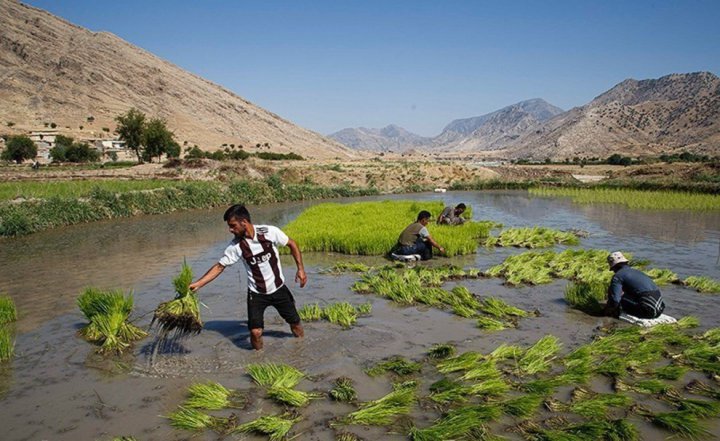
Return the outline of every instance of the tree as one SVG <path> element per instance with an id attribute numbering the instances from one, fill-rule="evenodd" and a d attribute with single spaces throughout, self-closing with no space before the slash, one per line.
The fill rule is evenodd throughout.
<path id="1" fill-rule="evenodd" d="M 173 140 L 167 148 L 166 150 L 166 154 L 168 158 L 179 158 L 181 151 L 181 147 L 177 142 Z"/>
<path id="2" fill-rule="evenodd" d="M 133 150 L 136 154 L 139 162 L 143 162 L 141 155 L 141 148 L 145 126 L 145 114 L 135 108 L 131 108 L 127 113 L 117 116 L 115 119 L 118 124 L 116 130 L 121 140 L 125 141 L 127 147 Z"/>
<path id="3" fill-rule="evenodd" d="M 24 135 L 10 137 L 6 144 L 6 149 L 2 152 L 1 159 L 9 161 L 14 161 L 19 164 L 28 159 L 34 159 L 37 155 L 37 147 L 33 141 L 28 137 Z"/>
<path id="4" fill-rule="evenodd" d="M 92 148 L 86 143 L 73 143 L 67 150 L 65 154 L 67 161 L 76 163 L 85 162 L 95 162 L 99 160 L 100 156 L 100 152 Z"/>
<path id="5" fill-rule="evenodd" d="M 166 123 L 162 118 L 153 118 L 145 125 L 142 138 L 144 145 L 143 158 L 151 162 L 153 157 L 158 157 L 160 160 L 161 155 L 166 153 L 171 144 L 175 142 L 173 138 L 174 134 L 168 130 Z"/>

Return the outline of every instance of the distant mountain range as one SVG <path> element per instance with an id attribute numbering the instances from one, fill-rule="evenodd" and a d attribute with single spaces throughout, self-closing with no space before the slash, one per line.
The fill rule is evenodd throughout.
<path id="1" fill-rule="evenodd" d="M 675 152 L 686 150 L 694 153 L 720 155 L 720 78 L 709 72 L 674 74 L 651 80 L 625 80 L 585 105 L 565 112 L 541 99 L 524 101 L 485 115 L 451 121 L 437 137 L 424 138 L 394 126 L 397 133 L 403 133 L 402 137 L 387 137 L 376 129 L 346 129 L 328 136 L 350 147 L 374 151 L 419 149 L 439 153 L 468 153 L 503 159 L 515 158 L 556 159 L 579 157 L 606 157 L 614 153 L 636 156 Z M 374 134 L 371 144 L 366 143 L 367 137 L 355 136 L 358 130 Z M 402 139 L 412 139 L 413 142 L 403 143 Z M 354 139 L 353 143 L 345 143 L 349 139 Z"/>
<path id="2" fill-rule="evenodd" d="M 205 150 L 218 150 L 223 144 L 243 145 L 246 150 L 254 150 L 258 144 L 274 152 L 293 152 L 308 158 L 328 159 L 357 157 L 358 153 L 315 132 L 299 127 L 220 86 L 184 70 L 107 32 L 93 32 L 70 23 L 45 11 L 11 0 L 0 0 L 0 122 L 3 133 L 21 133 L 44 128 L 46 124 L 56 123 L 61 133 L 81 138 L 108 137 L 115 127 L 114 117 L 136 106 L 150 117 L 164 117 L 180 144 L 197 145 Z"/>

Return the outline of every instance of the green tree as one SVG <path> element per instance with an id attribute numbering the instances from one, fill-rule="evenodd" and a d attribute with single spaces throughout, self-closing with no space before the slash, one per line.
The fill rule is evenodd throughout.
<path id="1" fill-rule="evenodd" d="M 74 143 L 69 147 L 67 149 L 65 154 L 67 161 L 76 163 L 87 162 L 97 162 L 100 158 L 100 154 L 97 150 L 92 148 L 86 143 Z"/>
<path id="2" fill-rule="evenodd" d="M 131 108 L 127 113 L 117 116 L 115 119 L 118 124 L 116 130 L 121 140 L 125 141 L 127 147 L 133 150 L 136 154 L 139 162 L 142 163 L 141 150 L 143 139 L 143 135 L 145 128 L 145 114 L 135 108 Z"/>
<path id="3" fill-rule="evenodd" d="M 179 158 L 179 157 L 181 153 L 181 147 L 177 142 L 173 140 L 167 148 L 166 150 L 166 154 L 168 158 Z"/>
<path id="4" fill-rule="evenodd" d="M 143 158 L 151 162 L 153 157 L 160 159 L 161 155 L 166 153 L 171 144 L 175 142 L 173 138 L 174 134 L 168 130 L 166 123 L 162 118 L 152 118 L 145 125 L 142 139 L 144 145 Z"/>
<path id="5" fill-rule="evenodd" d="M 5 149 L 0 157 L 1 159 L 9 161 L 14 161 L 19 164 L 28 159 L 34 159 L 37 155 L 37 147 L 33 141 L 28 137 L 24 135 L 10 137 L 6 144 L 6 148 Z"/>

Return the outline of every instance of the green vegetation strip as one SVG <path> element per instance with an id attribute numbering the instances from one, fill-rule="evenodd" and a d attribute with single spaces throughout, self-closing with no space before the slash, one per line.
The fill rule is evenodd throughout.
<path id="1" fill-rule="evenodd" d="M 621 204 L 631 208 L 661 210 L 688 210 L 697 211 L 720 210 L 720 196 L 716 195 L 668 191 L 647 191 L 623 189 L 595 188 L 556 188 L 541 187 L 529 189 L 530 193 L 537 196 L 554 197 L 571 197 L 574 203 L 591 204 L 604 203 Z"/>
<path id="2" fill-rule="evenodd" d="M 436 218 L 444 208 L 442 202 L 386 201 L 380 202 L 363 202 L 347 204 L 327 203 L 317 205 L 308 209 L 285 227 L 284 231 L 298 243 L 303 251 L 316 251 L 335 252 L 354 255 L 385 255 L 395 245 L 400 234 L 408 225 L 414 222 L 420 210 L 427 210 Z M 459 226 L 452 226 L 429 224 L 428 230 L 435 241 L 445 248 L 447 256 L 453 256 L 475 253 L 480 240 L 487 238 L 489 231 L 497 225 L 492 222 L 469 222 Z"/>
<path id="3" fill-rule="evenodd" d="M 503 230 L 498 236 L 490 236 L 486 241 L 486 246 L 537 248 L 544 248 L 551 247 L 557 244 L 572 245 L 578 245 L 580 241 L 574 233 L 559 231 L 543 227 L 533 227 L 531 228 L 511 228 Z"/>
<path id="4" fill-rule="evenodd" d="M 376 189 L 363 189 L 346 186 L 329 187 L 307 184 L 284 184 L 274 175 L 263 180 L 249 180 L 235 181 L 226 185 L 213 182 L 139 181 L 139 184 L 129 184 L 136 181 L 95 181 L 78 183 L 74 181 L 46 187 L 45 194 L 38 190 L 34 193 L 41 198 L 22 201 L 0 201 L 0 236 L 19 236 L 57 227 L 114 218 L 146 214 L 159 214 L 182 210 L 224 206 L 232 203 L 261 204 L 275 202 L 369 195 L 378 193 Z M 21 189 L 25 186 L 43 188 L 45 184 L 21 183 L 6 188 L 6 198 L 34 194 Z"/>
<path id="5" fill-rule="evenodd" d="M 702 293 L 713 293 L 715 294 L 720 293 L 720 282 L 711 278 L 704 276 L 692 276 L 687 278 L 683 282 L 684 284 L 693 288 Z"/>

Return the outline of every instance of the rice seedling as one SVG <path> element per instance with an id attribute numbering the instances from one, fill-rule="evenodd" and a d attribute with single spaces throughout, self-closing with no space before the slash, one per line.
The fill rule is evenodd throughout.
<path id="1" fill-rule="evenodd" d="M 258 385 L 266 387 L 280 387 L 291 388 L 297 385 L 301 379 L 305 377 L 304 373 L 287 364 L 277 363 L 266 363 L 262 364 L 250 364 L 245 367 L 248 373 Z"/>
<path id="2" fill-rule="evenodd" d="M 359 316 L 366 316 L 371 314 L 372 312 L 372 303 L 368 302 L 366 302 L 355 307 L 356 311 Z"/>
<path id="3" fill-rule="evenodd" d="M 483 312 L 497 318 L 518 317 L 527 317 L 529 313 L 521 309 L 510 305 L 500 299 L 493 297 L 486 297 L 478 308 Z"/>
<path id="4" fill-rule="evenodd" d="M 396 389 L 379 399 L 361 404 L 360 409 L 349 414 L 342 422 L 346 424 L 373 425 L 389 425 L 397 416 L 409 414 L 416 400 L 416 394 L 415 387 L 401 387 Z"/>
<path id="5" fill-rule="evenodd" d="M 130 436 L 122 436 L 120 437 L 116 437 L 111 441 L 136 441 L 138 440 L 134 437 Z"/>
<path id="6" fill-rule="evenodd" d="M 689 366 L 697 370 L 712 374 L 720 374 L 720 363 L 716 360 L 720 359 L 720 344 L 713 345 L 701 340 L 694 345 L 684 350 L 681 354 L 677 356 L 676 361 Z"/>
<path id="7" fill-rule="evenodd" d="M 354 262 L 336 262 L 333 266 L 328 272 L 335 274 L 345 273 L 347 272 L 364 273 L 369 272 L 372 268 L 362 263 Z"/>
<path id="8" fill-rule="evenodd" d="M 210 381 L 206 383 L 197 383 L 190 386 L 188 391 L 189 395 L 184 403 L 185 407 L 197 409 L 215 410 L 219 410 L 227 408 L 243 408 L 247 403 L 246 397 L 234 391 L 226 388 L 220 384 L 215 382 Z"/>
<path id="9" fill-rule="evenodd" d="M 639 441 L 640 437 L 636 427 L 630 423 L 624 420 L 614 420 L 612 421 L 591 421 L 580 423 L 555 425 L 559 427 L 549 428 L 543 428 L 539 426 L 531 424 L 525 426 L 524 434 L 528 440 L 536 441 L 588 441 L 592 440 L 611 441 Z"/>
<path id="10" fill-rule="evenodd" d="M 654 370 L 654 374 L 657 378 L 661 379 L 672 380 L 678 380 L 684 376 L 688 372 L 687 368 L 683 366 L 673 365 L 667 365 Z"/>
<path id="11" fill-rule="evenodd" d="M 161 303 L 156 309 L 151 324 L 158 323 L 162 333 L 166 335 L 170 332 L 174 331 L 176 337 L 181 337 L 191 333 L 199 333 L 202 329 L 203 325 L 200 318 L 199 301 L 196 293 L 190 290 L 189 286 L 192 282 L 193 277 L 192 270 L 186 262 L 183 262 L 180 274 L 172 281 L 175 288 L 176 295 L 173 300 Z"/>
<path id="12" fill-rule="evenodd" d="M 486 404 L 467 406 L 451 411 L 440 419 L 435 422 L 432 426 L 422 429 L 415 427 L 410 431 L 410 438 L 414 441 L 441 441 L 457 439 L 478 439 L 476 438 L 465 438 L 474 430 L 481 429 L 485 423 L 498 419 L 501 415 L 502 411 L 500 407 Z"/>
<path id="13" fill-rule="evenodd" d="M 557 337 L 551 335 L 547 335 L 539 340 L 524 353 L 518 360 L 518 370 L 521 374 L 532 375 L 541 372 L 547 371 L 550 367 L 550 363 L 560 349 L 561 345 Z"/>
<path id="14" fill-rule="evenodd" d="M 680 318 L 675 325 L 679 328 L 684 329 L 699 327 L 700 323 L 698 318 L 693 316 L 685 316 L 681 318 Z"/>
<path id="15" fill-rule="evenodd" d="M 544 400 L 543 395 L 530 394 L 506 400 L 501 403 L 503 412 L 509 415 L 522 418 L 528 418 L 534 415 L 538 411 Z"/>
<path id="16" fill-rule="evenodd" d="M 598 420 L 606 418 L 611 408 L 618 407 L 629 407 L 632 403 L 632 399 L 625 395 L 617 394 L 599 394 L 583 388 L 576 388 L 573 392 L 572 402 L 568 404 L 559 403 L 551 399 L 548 407 L 555 411 L 562 411 L 571 412 L 593 420 Z"/>
<path id="17" fill-rule="evenodd" d="M 620 379 L 615 379 L 614 384 L 615 391 L 631 391 L 646 394 L 665 394 L 672 390 L 671 386 L 659 380 L 655 379 L 644 380 L 638 381 L 633 384 L 630 384 Z"/>
<path id="18" fill-rule="evenodd" d="M 717 417 L 720 413 L 720 403 L 713 401 L 683 397 L 678 394 L 673 394 L 671 397 L 671 401 L 678 407 L 679 411 L 688 412 L 700 418 Z"/>
<path id="19" fill-rule="evenodd" d="M 470 387 L 466 386 L 459 382 L 450 380 L 445 377 L 437 382 L 432 384 L 430 388 L 431 392 L 429 398 L 436 403 L 444 404 L 464 402 L 468 400 L 466 397 L 470 392 Z"/>
<path id="20" fill-rule="evenodd" d="M 340 302 L 329 305 L 323 308 L 322 316 L 332 323 L 340 325 L 344 328 L 349 329 L 357 321 L 357 311 L 352 305 L 346 302 Z"/>
<path id="21" fill-rule="evenodd" d="M 370 369 L 366 370 L 366 373 L 370 376 L 376 376 L 381 375 L 387 372 L 392 372 L 398 375 L 403 376 L 410 375 L 421 371 L 422 365 L 419 363 L 409 361 L 401 357 L 394 357 L 389 360 L 379 363 Z"/>
<path id="22" fill-rule="evenodd" d="M 494 359 L 489 359 L 478 363 L 466 371 L 464 375 L 460 377 L 460 379 L 469 381 L 476 380 L 483 380 L 499 378 L 501 374 L 497 367 Z"/>
<path id="23" fill-rule="evenodd" d="M 668 269 L 658 269 L 654 268 L 649 270 L 643 271 L 659 286 L 663 286 L 668 284 L 677 282 L 679 279 L 677 274 Z"/>
<path id="24" fill-rule="evenodd" d="M 499 378 L 492 378 L 485 381 L 469 386 L 468 393 L 472 395 L 479 396 L 497 396 L 501 395 L 505 393 L 509 390 L 509 385 Z"/>
<path id="25" fill-rule="evenodd" d="M 534 394 L 542 396 L 548 396 L 553 394 L 558 387 L 565 385 L 565 381 L 559 377 L 539 379 L 519 384 L 519 388 L 531 394 Z"/>
<path id="26" fill-rule="evenodd" d="M 686 390 L 694 394 L 701 395 L 720 400 L 720 390 L 712 387 L 698 380 L 693 380 L 685 386 Z"/>
<path id="27" fill-rule="evenodd" d="M 77 332 L 87 340 L 99 344 L 98 352 L 106 354 L 111 353 L 122 353 L 125 349 L 129 348 L 131 343 L 148 335 L 145 331 L 128 322 L 129 317 L 133 308 L 133 297 L 131 293 L 126 296 L 120 291 L 104 291 L 94 288 L 87 288 L 77 299 L 78 306 L 90 323 Z"/>
<path id="28" fill-rule="evenodd" d="M 330 397 L 336 401 L 347 402 L 353 401 L 357 398 L 357 393 L 353 386 L 353 381 L 349 378 L 345 377 L 341 377 L 334 381 L 334 385 L 330 392 Z"/>
<path id="29" fill-rule="evenodd" d="M 15 304 L 13 300 L 8 295 L 4 295 L 0 294 L 0 326 L 8 323 L 13 322 L 17 319 L 17 312 Z"/>
<path id="30" fill-rule="evenodd" d="M 659 210 L 720 210 L 720 198 L 716 195 L 670 191 L 655 191 L 624 189 L 602 188 L 560 188 L 538 187 L 529 189 L 530 194 L 546 197 L 571 197 L 574 203 L 585 204 L 611 203 L 625 205 L 630 208 L 637 208 Z"/>
<path id="31" fill-rule="evenodd" d="M 12 334 L 10 330 L 5 326 L 0 326 L 0 362 L 4 362 L 9 360 L 13 358 L 14 352 L 14 342 Z"/>
<path id="32" fill-rule="evenodd" d="M 477 320 L 477 327 L 484 330 L 489 331 L 497 331 L 502 330 L 506 328 L 505 323 L 495 319 L 488 317 L 479 317 Z"/>
<path id="33" fill-rule="evenodd" d="M 486 241 L 486 246 L 538 248 L 545 248 L 553 246 L 557 244 L 574 245 L 579 245 L 579 238 L 574 234 L 570 232 L 564 232 L 542 227 L 534 227 L 530 228 L 511 228 L 503 230 L 497 237 L 491 235 Z"/>
<path id="34" fill-rule="evenodd" d="M 428 357 L 431 359 L 438 360 L 445 359 L 454 355 L 456 351 L 455 347 L 450 344 L 436 344 L 431 347 L 428 352 Z"/>
<path id="35" fill-rule="evenodd" d="M 598 316 L 602 315 L 604 307 L 600 302 L 606 299 L 607 293 L 608 285 L 601 283 L 579 283 L 571 282 L 565 288 L 564 296 L 567 303 L 572 307 L 593 316 Z"/>
<path id="36" fill-rule="evenodd" d="M 495 360 L 516 359 L 523 353 L 523 349 L 519 346 L 515 345 L 510 345 L 503 343 L 499 346 L 488 355 L 487 357 Z"/>
<path id="37" fill-rule="evenodd" d="M 711 293 L 715 294 L 720 293 L 720 282 L 711 278 L 704 276 L 690 276 L 683 281 L 684 284 L 693 288 L 702 293 Z"/>
<path id="38" fill-rule="evenodd" d="M 455 357 L 447 359 L 437 364 L 436 369 L 441 373 L 447 373 L 470 369 L 475 366 L 478 361 L 482 359 L 482 354 L 470 351 Z"/>
<path id="39" fill-rule="evenodd" d="M 340 432 L 335 435 L 335 441 L 360 441 L 362 440 L 358 436 L 353 433 L 349 432 Z"/>
<path id="40" fill-rule="evenodd" d="M 290 387 L 280 386 L 269 386 L 267 393 L 269 398 L 273 399 L 281 403 L 296 407 L 302 407 L 308 404 L 311 399 L 318 398 L 322 395 L 295 390 Z"/>
<path id="41" fill-rule="evenodd" d="M 635 410 L 639 415 L 647 418 L 655 425 L 659 427 L 672 432 L 679 436 L 693 440 L 711 436 L 711 433 L 698 421 L 698 417 L 690 411 L 678 411 L 654 414 L 646 410 L 636 406 Z"/>
<path id="42" fill-rule="evenodd" d="M 389 201 L 363 202 L 347 204 L 325 203 L 308 208 L 284 228 L 285 232 L 296 240 L 303 251 L 325 251 L 356 255 L 384 255 L 394 246 L 401 231 L 409 224 L 415 221 L 419 211 L 424 209 L 436 214 L 444 208 L 441 202 Z M 447 256 L 470 254 L 476 251 L 479 239 L 487 237 L 491 228 L 496 225 L 491 222 L 475 222 L 471 221 L 459 226 L 430 225 L 429 230 L 433 238 L 445 248 Z M 365 220 L 360 223 L 356 222 L 359 217 Z M 325 221 L 333 218 L 333 222 Z"/>
<path id="43" fill-rule="evenodd" d="M 707 341 L 711 344 L 713 344 L 720 343 L 720 328 L 712 328 L 704 333 L 701 337 L 703 339 Z"/>
<path id="44" fill-rule="evenodd" d="M 212 416 L 195 409 L 179 406 L 176 411 L 168 415 L 168 417 L 172 426 L 179 429 L 191 431 L 201 431 L 214 428 L 219 426 L 218 420 Z"/>
<path id="45" fill-rule="evenodd" d="M 284 439 L 292 428 L 293 425 L 301 419 L 300 417 L 292 418 L 283 415 L 281 416 L 263 416 L 252 421 L 239 425 L 231 430 L 234 433 L 256 433 L 268 435 L 270 441 L 280 441 Z"/>
<path id="46" fill-rule="evenodd" d="M 306 322 L 309 321 L 319 321 L 322 317 L 322 310 L 316 302 L 315 304 L 304 304 L 301 308 L 297 310 L 301 320 Z"/>
<path id="47" fill-rule="evenodd" d="M 464 286 L 455 286 L 449 293 L 444 300 L 445 303 L 451 306 L 461 305 L 470 309 L 476 310 L 480 307 L 480 303 L 476 297 Z"/>

